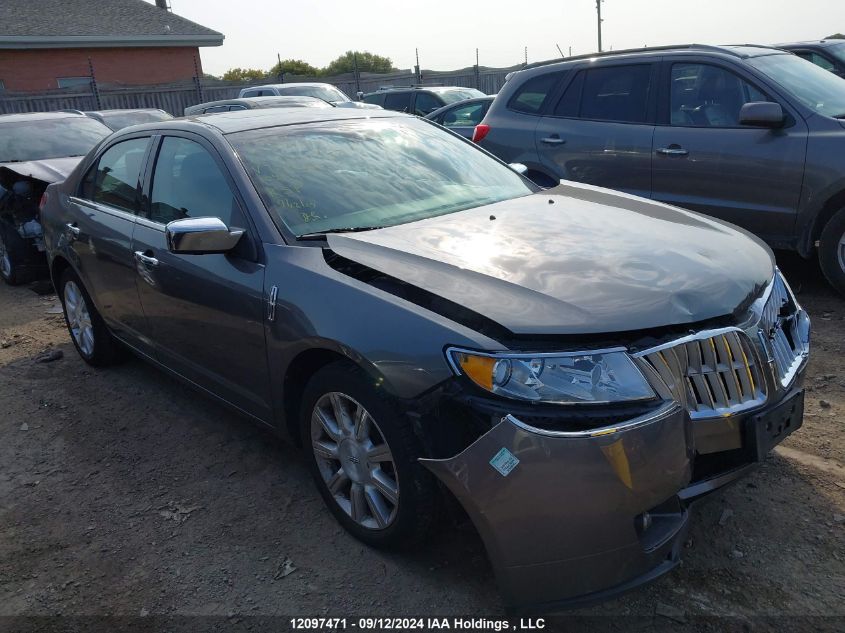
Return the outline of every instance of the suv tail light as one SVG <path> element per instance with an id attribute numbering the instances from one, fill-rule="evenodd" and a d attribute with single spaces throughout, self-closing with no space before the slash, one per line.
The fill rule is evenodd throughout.
<path id="1" fill-rule="evenodd" d="M 490 126 L 485 124 L 479 124 L 475 127 L 472 139 L 473 142 L 478 143 L 486 137 L 490 130 Z"/>
<path id="2" fill-rule="evenodd" d="M 39 202 L 39 211 L 43 211 L 43 210 L 47 203 L 49 198 L 47 192 L 45 191 L 42 195 Z"/>

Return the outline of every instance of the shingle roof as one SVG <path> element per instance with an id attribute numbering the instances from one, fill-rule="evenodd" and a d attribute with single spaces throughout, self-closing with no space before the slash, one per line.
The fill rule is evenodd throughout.
<path id="1" fill-rule="evenodd" d="M 143 0 L 1 0 L 0 5 L 0 48 L 24 48 L 90 46 L 212 46 L 222 44 L 224 35 L 174 14 Z"/>

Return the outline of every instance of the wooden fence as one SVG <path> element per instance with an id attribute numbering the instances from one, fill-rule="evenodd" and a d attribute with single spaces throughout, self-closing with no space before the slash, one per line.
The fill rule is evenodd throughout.
<path id="1" fill-rule="evenodd" d="M 204 79 L 199 81 L 195 80 L 164 85 L 137 86 L 92 84 L 59 90 L 35 92 L 0 92 L 0 113 L 13 113 L 67 110 L 93 110 L 131 108 L 160 108 L 175 116 L 181 116 L 185 108 L 199 103 L 237 97 L 241 88 L 266 83 L 279 83 L 272 79 L 248 83 Z M 354 98 L 357 91 L 367 93 L 386 86 L 400 86 L 418 83 L 425 85 L 447 85 L 477 88 L 488 94 L 496 94 L 504 83 L 506 74 L 521 67 L 492 69 L 470 67 L 462 70 L 449 72 L 423 71 L 420 83 L 413 72 L 403 71 L 387 74 L 360 73 L 358 78 L 351 74 L 327 78 L 285 77 L 285 83 L 308 81 L 330 83 Z"/>

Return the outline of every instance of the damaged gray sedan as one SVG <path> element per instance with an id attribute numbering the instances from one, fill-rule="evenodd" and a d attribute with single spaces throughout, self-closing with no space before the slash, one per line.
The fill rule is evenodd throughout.
<path id="1" fill-rule="evenodd" d="M 430 531 L 450 495 L 463 507 L 486 545 L 506 605 L 515 611 L 548 611 L 614 595 L 665 573 L 678 563 L 692 501 L 739 478 L 803 422 L 802 378 L 809 351 L 809 321 L 761 241 L 724 222 L 621 193 L 573 183 L 543 191 L 481 149 L 423 120 L 396 113 L 300 109 L 232 113 L 132 127 L 110 137 L 84 159 L 67 181 L 50 187 L 42 213 L 52 277 L 63 302 L 69 330 L 81 357 L 94 366 L 113 363 L 125 348 L 301 444 L 328 509 L 351 534 L 374 547 L 415 544 Z"/>

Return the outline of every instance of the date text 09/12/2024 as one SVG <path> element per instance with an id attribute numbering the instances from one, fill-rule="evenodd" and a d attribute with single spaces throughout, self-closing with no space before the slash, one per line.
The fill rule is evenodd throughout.
<path id="1" fill-rule="evenodd" d="M 441 617 L 407 618 L 400 617 L 378 618 L 367 617 L 357 618 L 317 618 L 298 617 L 289 619 L 292 630 L 329 630 L 336 631 L 349 629 L 368 630 L 446 630 L 479 631 L 538 630 L 545 629 L 545 620 L 541 618 L 522 618 L 515 622 L 503 620 L 479 618 Z"/>

